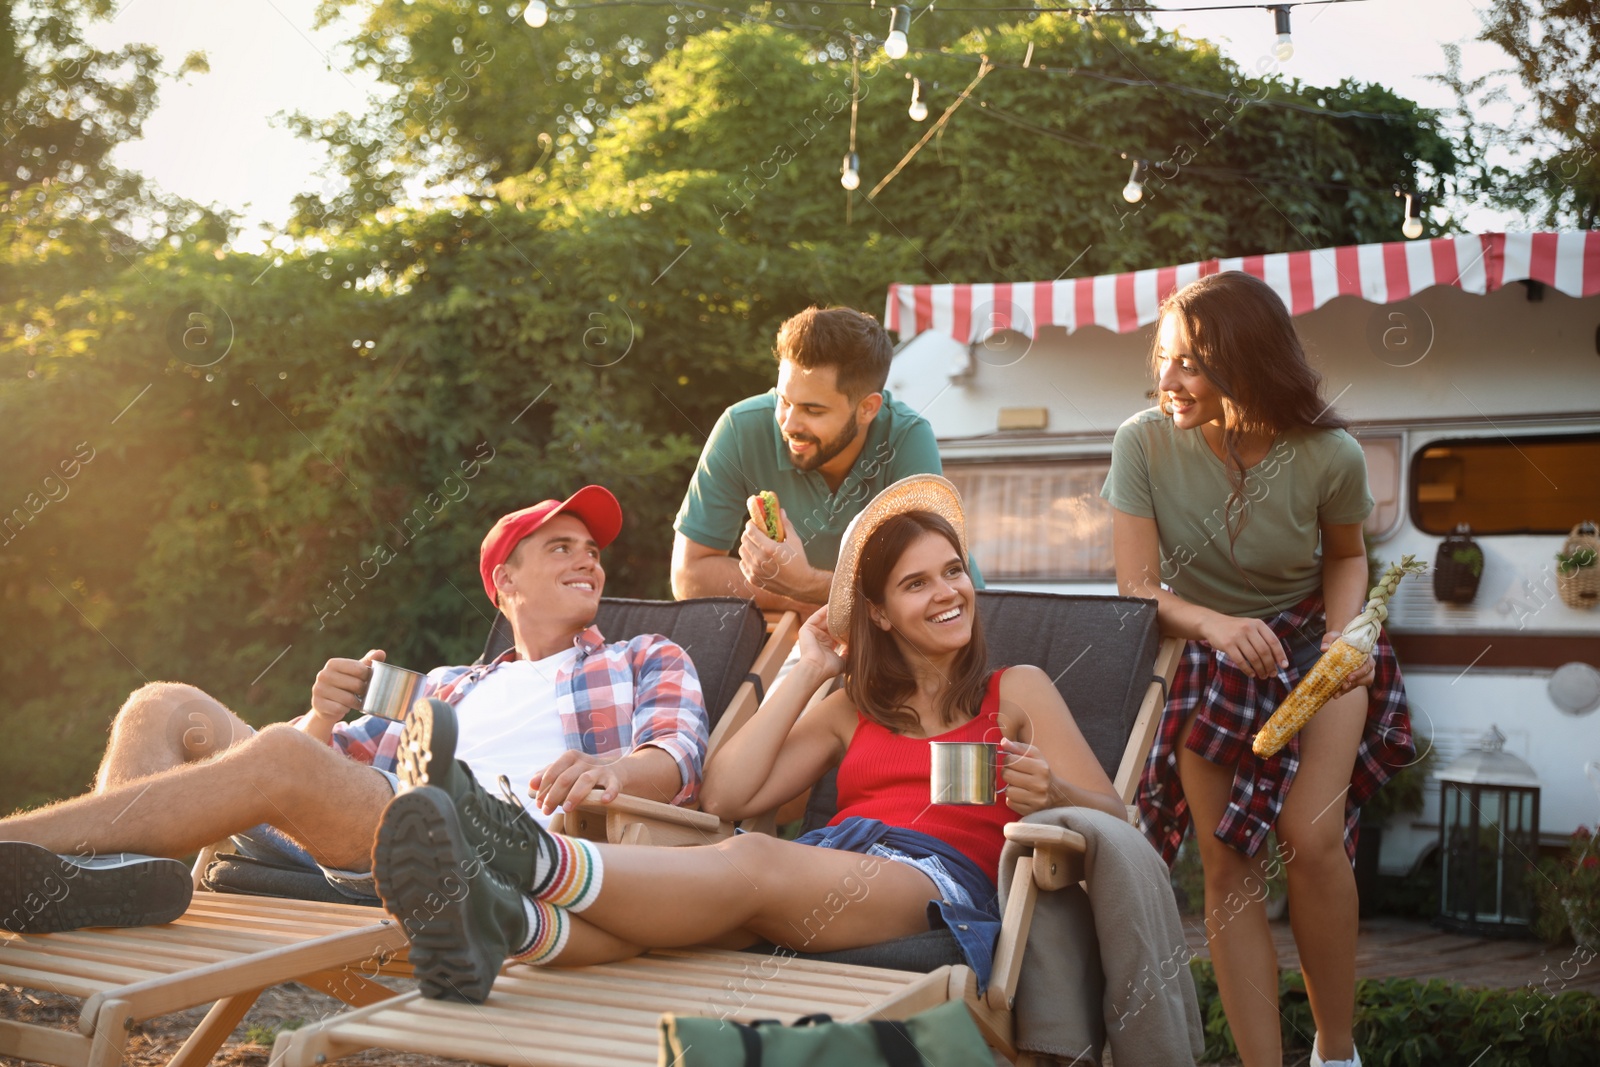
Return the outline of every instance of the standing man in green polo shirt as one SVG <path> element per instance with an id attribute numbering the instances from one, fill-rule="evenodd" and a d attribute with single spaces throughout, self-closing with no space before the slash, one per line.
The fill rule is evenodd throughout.
<path id="1" fill-rule="evenodd" d="M 787 320 L 779 331 L 775 352 L 778 368 L 777 388 L 726 408 L 711 432 L 677 516 L 672 559 L 672 586 L 676 598 L 724 595 L 751 597 L 764 609 L 795 609 L 805 618 L 826 602 L 841 538 L 849 523 L 882 488 L 911 474 L 943 472 L 934 436 L 927 421 L 884 389 L 893 352 L 887 333 L 872 316 L 852 309 L 812 307 Z M 765 489 L 778 494 L 786 539 L 777 543 L 749 519 L 746 498 Z M 973 581 L 981 587 L 981 578 L 972 566 Z"/>

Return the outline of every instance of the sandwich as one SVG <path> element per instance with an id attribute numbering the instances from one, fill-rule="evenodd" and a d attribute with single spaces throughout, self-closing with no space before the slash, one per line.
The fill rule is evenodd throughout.
<path id="1" fill-rule="evenodd" d="M 786 537 L 781 520 L 778 498 L 774 492 L 764 490 L 748 498 L 747 506 L 751 519 L 774 541 L 782 542 Z"/>

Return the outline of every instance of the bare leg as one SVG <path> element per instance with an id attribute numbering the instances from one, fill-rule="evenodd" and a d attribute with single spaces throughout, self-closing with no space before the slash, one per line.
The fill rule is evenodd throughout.
<path id="1" fill-rule="evenodd" d="M 752 833 L 710 846 L 674 848 L 599 845 L 604 865 L 602 888 L 597 900 L 580 914 L 559 963 L 578 964 L 636 955 L 643 947 L 674 947 L 703 944 L 737 931 L 747 931 L 787 948 L 816 952 L 871 944 L 927 930 L 926 904 L 938 895 L 930 879 L 909 866 L 875 857 L 796 844 Z"/>
<path id="2" fill-rule="evenodd" d="M 255 731 L 215 699 L 195 687 L 180 683 L 159 682 L 148 684 L 133 692 L 118 712 L 112 724 L 110 739 L 96 778 L 95 792 L 100 793 L 219 753 L 251 736 Z"/>
<path id="3" fill-rule="evenodd" d="M 1218 840 L 1214 834 L 1228 803 L 1235 768 L 1216 765 L 1184 746 L 1178 748 L 1178 772 L 1191 810 L 1204 873 L 1207 940 L 1226 1016 L 1245 1067 L 1276 1067 L 1283 1061 L 1277 997 L 1278 977 L 1276 954 L 1266 916 L 1260 871 L 1256 862 Z M 1193 725 L 1192 717 L 1182 734 L 1186 739 Z"/>
<path id="4" fill-rule="evenodd" d="M 62 853 L 131 851 L 170 857 L 183 857 L 225 836 L 265 822 L 287 833 L 325 866 L 355 870 L 367 869 L 373 833 L 392 790 L 381 775 L 288 726 L 279 723 L 227 748 L 220 755 L 0 821 L 0 840 L 22 840 Z"/>
<path id="5" fill-rule="evenodd" d="M 1301 732 L 1301 764 L 1280 816 L 1277 833 L 1294 854 L 1286 868 L 1289 884 L 1290 916 L 1314 1019 L 1320 1055 L 1329 1061 L 1352 1058 L 1356 944 L 1359 924 L 1358 899 L 1352 867 L 1344 846 L 1345 799 L 1366 716 L 1367 690 L 1362 687 L 1326 705 Z"/>

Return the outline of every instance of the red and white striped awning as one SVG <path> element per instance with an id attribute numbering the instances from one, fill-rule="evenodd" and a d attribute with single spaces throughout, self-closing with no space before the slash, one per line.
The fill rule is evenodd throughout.
<path id="1" fill-rule="evenodd" d="M 1207 260 L 1178 266 L 1050 282 L 890 285 L 884 325 L 905 340 L 932 329 L 966 343 L 977 341 L 1000 329 L 1012 329 L 1032 337 L 1040 326 L 1061 326 L 1070 331 L 1093 324 L 1118 333 L 1130 332 L 1155 321 L 1161 300 L 1176 289 L 1206 275 L 1237 269 L 1268 281 L 1295 316 L 1314 310 L 1338 295 L 1353 295 L 1375 303 L 1396 303 L 1432 286 L 1447 285 L 1480 295 L 1517 281 L 1536 280 L 1574 297 L 1600 294 L 1600 231 L 1469 235 Z"/>

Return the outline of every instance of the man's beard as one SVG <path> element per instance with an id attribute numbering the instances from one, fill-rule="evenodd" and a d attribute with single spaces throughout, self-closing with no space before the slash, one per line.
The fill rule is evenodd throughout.
<path id="1" fill-rule="evenodd" d="M 812 452 L 804 456 L 797 456 L 790 450 L 789 459 L 795 468 L 802 471 L 816 470 L 839 455 L 852 444 L 860 430 L 859 420 L 852 410 L 849 422 L 834 439 L 824 444 L 816 438 L 807 436 L 788 438 L 789 441 L 811 442 L 815 447 Z"/>

